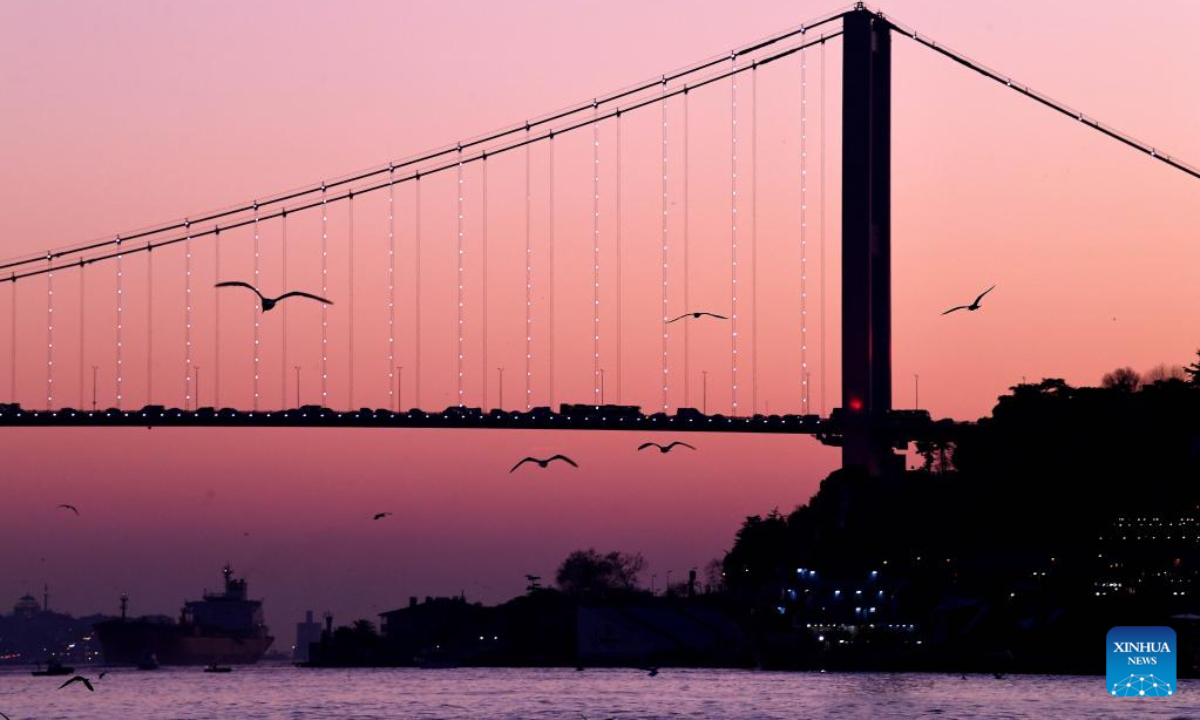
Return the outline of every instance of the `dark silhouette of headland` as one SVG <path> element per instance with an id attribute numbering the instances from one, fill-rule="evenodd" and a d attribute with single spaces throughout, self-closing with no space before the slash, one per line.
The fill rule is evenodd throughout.
<path id="1" fill-rule="evenodd" d="M 960 427 L 951 438 L 932 436 L 915 445 L 920 462 L 901 475 L 882 479 L 840 469 L 830 474 L 810 501 L 793 511 L 746 518 L 726 556 L 660 596 L 638 586 L 647 566 L 639 555 L 578 551 L 562 561 L 551 589 L 532 581 L 525 595 L 491 608 L 462 598 L 411 598 L 408 605 L 382 614 L 380 628 L 367 621 L 325 632 L 309 649 L 312 665 L 524 665 L 653 667 L 714 666 L 789 669 L 922 670 L 964 673 L 1097 673 L 1096 644 L 1113 624 L 1170 625 L 1178 632 L 1180 675 L 1200 675 L 1200 359 L 1188 368 L 1158 368 L 1144 378 L 1128 368 L 1108 373 L 1099 387 L 1074 387 L 1057 378 L 1017 385 L 999 399 L 990 417 Z"/>

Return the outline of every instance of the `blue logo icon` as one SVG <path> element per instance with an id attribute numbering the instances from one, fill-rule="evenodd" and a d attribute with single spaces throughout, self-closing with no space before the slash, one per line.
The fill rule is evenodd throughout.
<path id="1" fill-rule="evenodd" d="M 1177 673 L 1176 655 L 1177 651 L 1175 631 L 1171 627 L 1157 626 L 1116 626 L 1107 633 L 1106 654 L 1106 670 L 1107 690 L 1112 697 L 1166 697 L 1175 694 Z"/>

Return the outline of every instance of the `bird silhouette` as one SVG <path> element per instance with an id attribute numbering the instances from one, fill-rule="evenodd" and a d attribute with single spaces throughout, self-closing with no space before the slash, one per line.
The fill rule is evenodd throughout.
<path id="1" fill-rule="evenodd" d="M 665 446 L 652 441 L 639 445 L 638 452 L 649 447 L 655 447 L 659 449 L 660 453 L 665 454 L 669 452 L 677 446 L 682 446 L 696 451 L 695 447 L 687 443 L 680 441 L 674 441 Z"/>
<path id="2" fill-rule="evenodd" d="M 11 718 L 2 712 L 0 712 L 0 718 L 3 718 L 3 720 L 11 720 Z"/>
<path id="3" fill-rule="evenodd" d="M 75 506 L 68 504 L 59 504 L 56 509 L 67 509 L 73 512 L 78 516 L 80 515 L 78 510 Z"/>
<path id="4" fill-rule="evenodd" d="M 373 519 L 377 521 L 384 518 L 392 516 L 394 514 L 391 512 L 380 512 L 374 514 Z"/>
<path id="5" fill-rule="evenodd" d="M 280 301 L 290 297 L 302 297 L 312 299 L 328 305 L 333 305 L 332 301 L 309 293 L 298 291 L 291 291 L 274 298 L 268 298 L 252 285 L 248 283 L 240 281 L 227 281 L 216 283 L 215 287 L 243 287 L 251 290 L 260 298 L 263 312 L 271 311 Z"/>
<path id="6" fill-rule="evenodd" d="M 728 319 L 726 316 L 704 311 L 692 312 L 685 313 L 666 322 L 670 324 L 686 318 L 698 319 L 702 316 L 709 316 L 718 319 L 724 320 Z"/>
<path id="7" fill-rule="evenodd" d="M 94 687 L 88 679 L 80 675 L 76 675 L 63 683 L 59 688 L 60 690 L 72 684 L 72 683 L 81 682 L 89 691 L 94 692 Z"/>
<path id="8" fill-rule="evenodd" d="M 959 310 L 978 311 L 981 307 L 980 303 L 984 296 L 991 292 L 996 286 L 993 285 L 978 296 L 971 304 L 954 307 L 942 313 L 943 316 Z"/>
<path id="9" fill-rule="evenodd" d="M 647 672 L 649 677 L 656 677 L 659 673 L 659 667 L 638 667 L 637 669 Z"/>
<path id="10" fill-rule="evenodd" d="M 565 462 L 574 467 L 578 467 L 577 463 L 565 455 L 558 454 L 546 459 L 540 459 L 532 457 L 526 457 L 520 461 L 510 469 L 510 473 L 513 472 L 524 464 L 530 462 L 536 463 L 541 468 L 546 469 L 551 462 L 556 460 L 560 460 Z"/>
<path id="11" fill-rule="evenodd" d="M 108 671 L 103 671 L 99 673 L 98 678 L 99 679 L 103 679 L 108 673 Z"/>

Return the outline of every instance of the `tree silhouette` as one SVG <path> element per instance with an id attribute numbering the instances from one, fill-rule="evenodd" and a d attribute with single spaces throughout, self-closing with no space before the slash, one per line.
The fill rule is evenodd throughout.
<path id="1" fill-rule="evenodd" d="M 1190 379 L 1190 384 L 1200 386 L 1200 349 L 1197 353 L 1198 358 L 1196 362 L 1184 368 L 1184 372 Z"/>
<path id="2" fill-rule="evenodd" d="M 572 552 L 559 567 L 556 574 L 556 583 L 564 594 L 577 597 L 603 597 L 617 591 L 627 591 L 636 589 L 638 576 L 645 568 L 645 559 L 639 554 L 630 554 L 615 551 L 602 555 L 592 548 Z"/>
<path id="3" fill-rule="evenodd" d="M 1185 381 L 1189 378 L 1185 369 L 1178 365 L 1169 365 L 1165 363 L 1159 363 L 1144 374 L 1142 379 L 1144 385 L 1175 380 Z"/>
<path id="4" fill-rule="evenodd" d="M 1119 390 L 1127 392 L 1134 392 L 1141 388 L 1142 382 L 1141 376 L 1134 370 L 1130 367 L 1126 366 L 1105 374 L 1102 378 L 1101 383 L 1102 388 Z"/>

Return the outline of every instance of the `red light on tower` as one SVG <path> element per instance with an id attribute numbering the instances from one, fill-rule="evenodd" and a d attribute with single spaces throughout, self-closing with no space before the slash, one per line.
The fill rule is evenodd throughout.
<path id="1" fill-rule="evenodd" d="M 863 409 L 863 401 L 859 398 L 851 398 L 849 405 L 851 411 L 858 412 Z"/>

